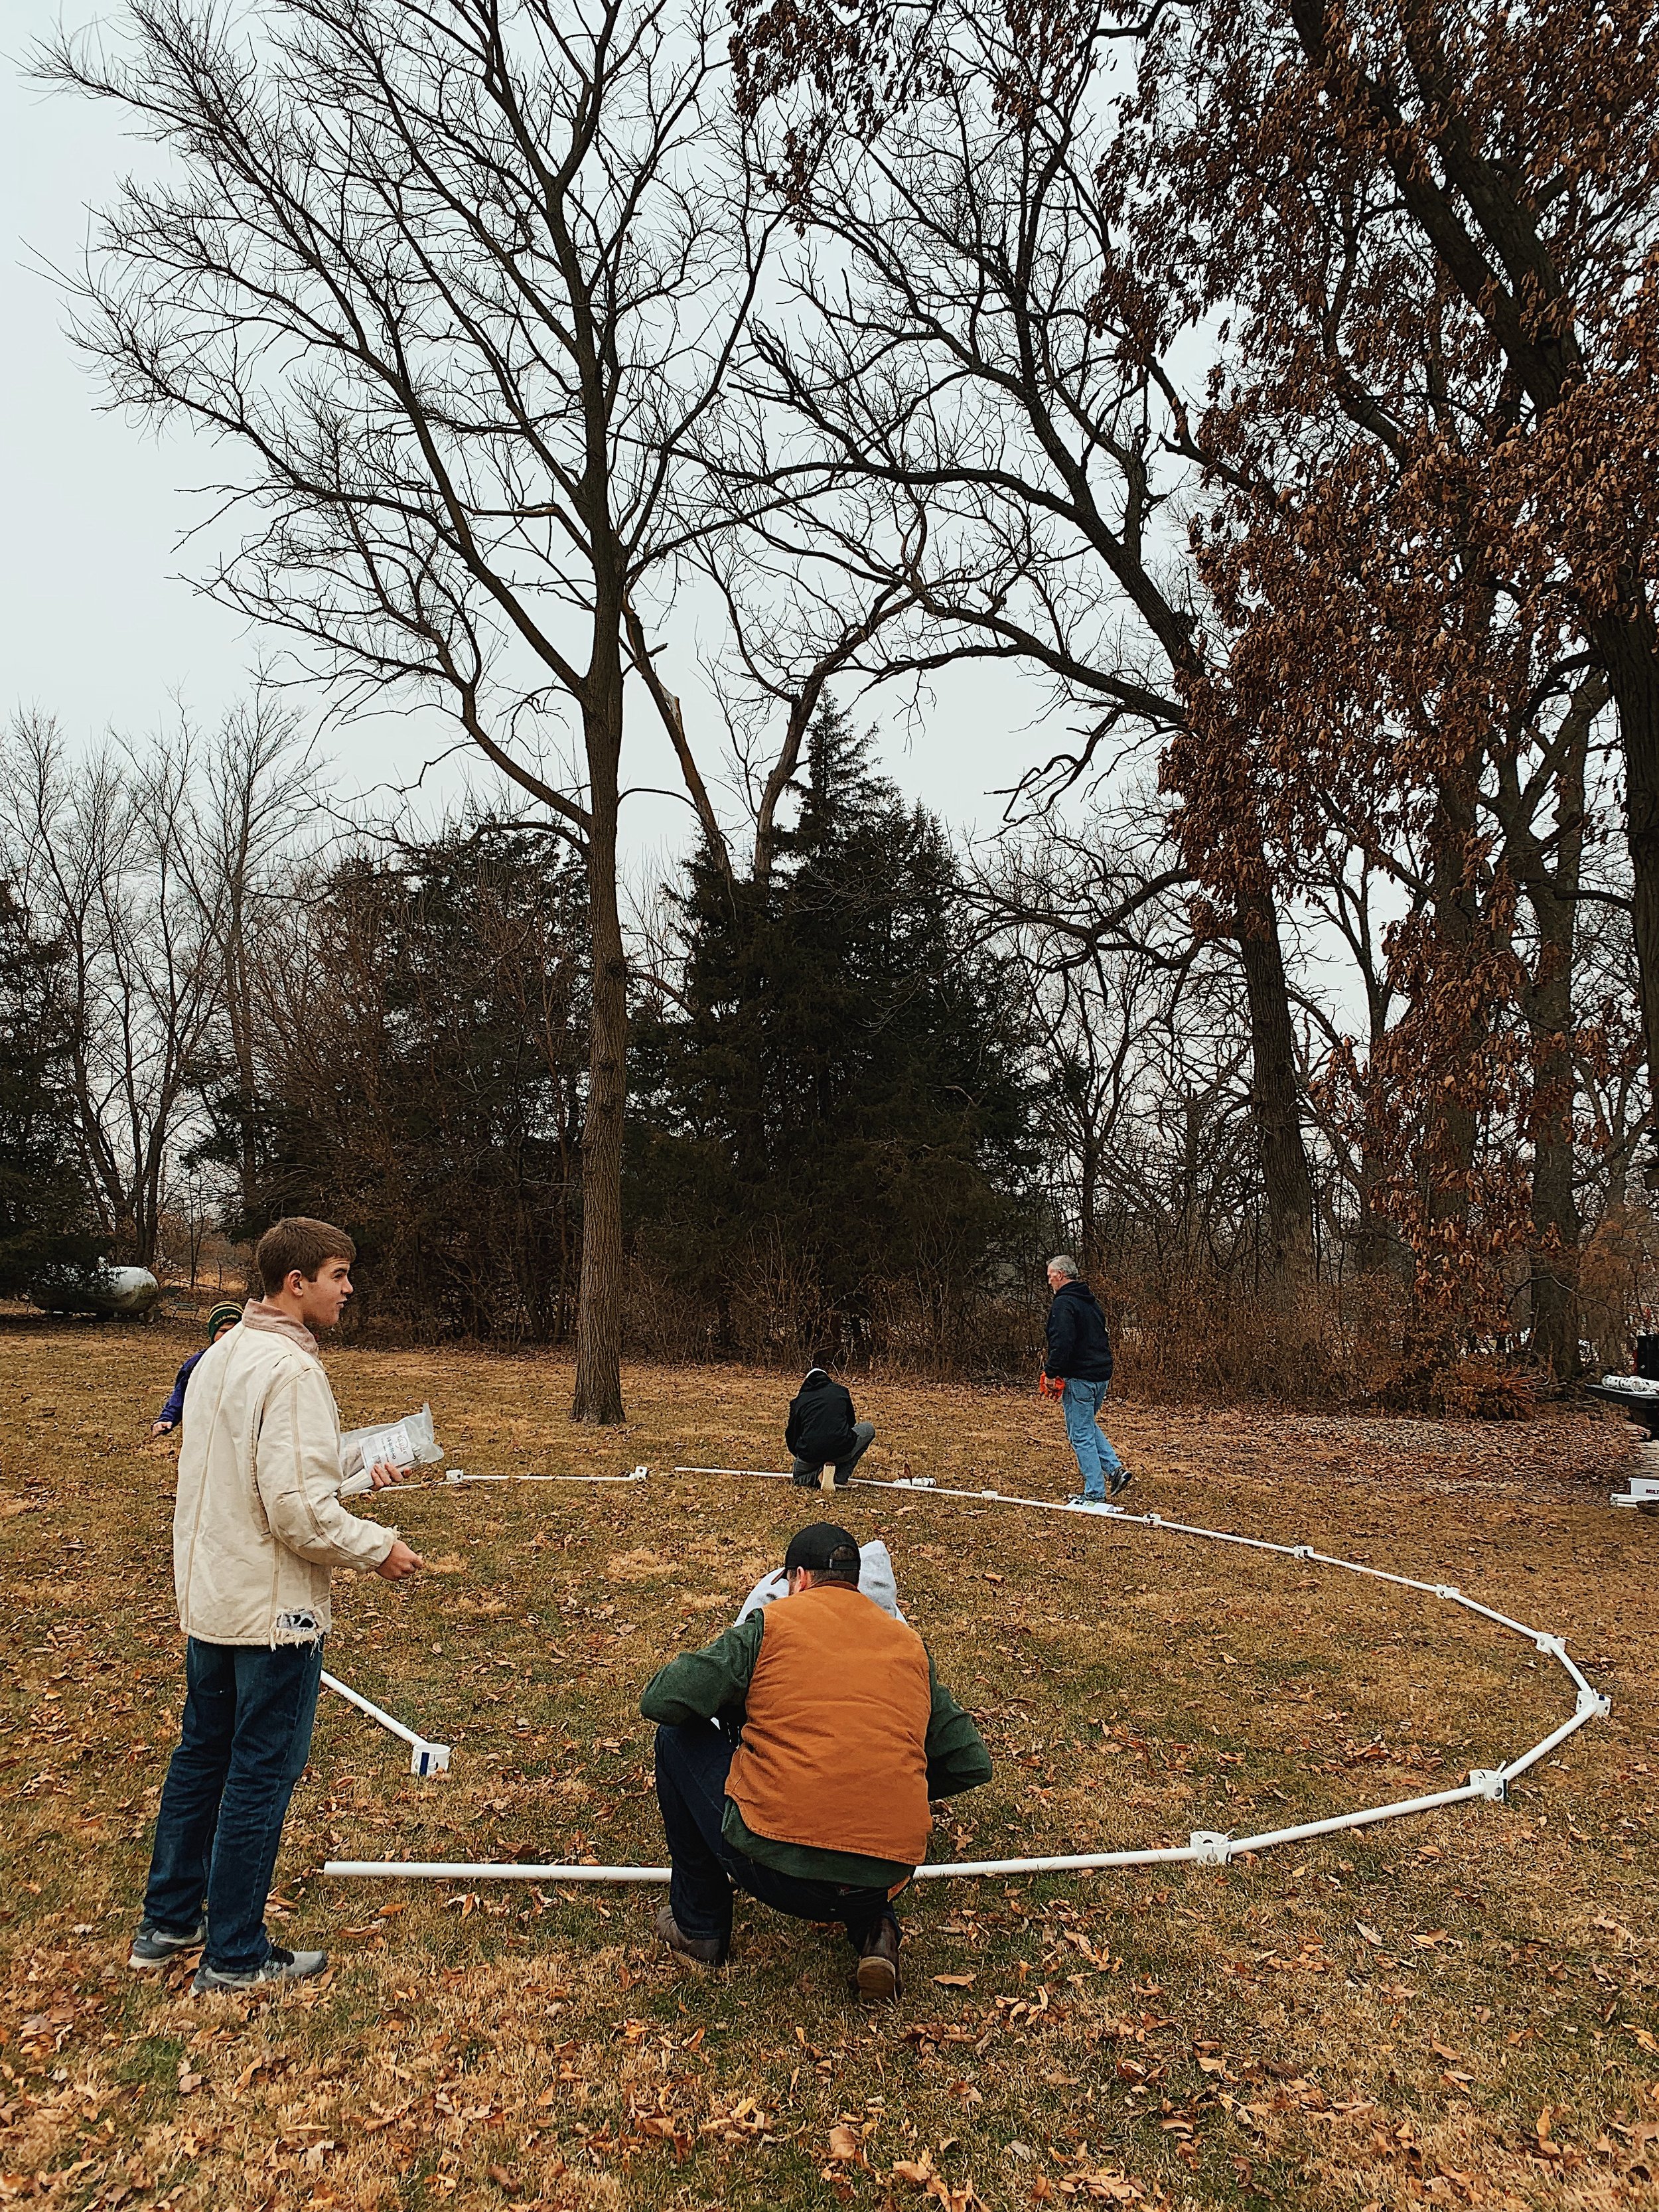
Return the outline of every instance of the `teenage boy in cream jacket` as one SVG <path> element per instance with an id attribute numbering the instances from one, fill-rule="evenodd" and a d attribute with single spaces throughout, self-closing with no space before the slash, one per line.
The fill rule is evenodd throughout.
<path id="1" fill-rule="evenodd" d="M 368 1568 L 396 1581 L 424 1564 L 394 1530 L 356 1517 L 340 1504 L 341 1425 L 313 1332 L 336 1325 L 351 1291 L 352 1239 L 330 1224 L 296 1216 L 281 1220 L 259 1240 L 255 1265 L 265 1292 L 198 1361 L 188 1381 L 173 1530 L 174 1582 L 186 1649 L 186 1695 L 180 1738 L 163 1787 L 143 1921 L 131 1953 L 134 1966 L 161 1966 L 205 1944 L 197 1991 L 302 1978 L 326 1966 L 324 1953 L 291 1951 L 270 1942 L 263 1918 L 288 1804 L 308 1756 L 335 1566 Z M 371 1470 L 376 1490 L 396 1479 L 392 1468 Z"/>

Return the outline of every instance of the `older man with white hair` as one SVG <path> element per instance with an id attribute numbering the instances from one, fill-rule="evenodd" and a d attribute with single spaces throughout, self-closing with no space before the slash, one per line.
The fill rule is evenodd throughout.
<path id="1" fill-rule="evenodd" d="M 1113 1375 L 1113 1358 L 1103 1314 L 1072 1257 L 1060 1254 L 1048 1262 L 1047 1274 L 1053 1297 L 1048 1321 L 1044 1377 L 1060 1396 L 1069 1440 L 1076 1458 L 1084 1488 L 1067 1501 L 1074 1506 L 1104 1505 L 1127 1488 L 1133 1479 L 1098 1423 Z"/>

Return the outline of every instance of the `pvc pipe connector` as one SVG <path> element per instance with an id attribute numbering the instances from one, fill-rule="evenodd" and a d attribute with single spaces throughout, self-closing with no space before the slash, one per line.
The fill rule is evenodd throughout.
<path id="1" fill-rule="evenodd" d="M 1607 1718 L 1611 1711 L 1611 1698 L 1588 1686 L 1579 1690 L 1576 1704 L 1576 1713 L 1578 1717 Z"/>
<path id="2" fill-rule="evenodd" d="M 1231 1838 L 1225 1832 L 1192 1832 L 1188 1842 L 1194 1864 L 1225 1866 L 1229 1863 L 1231 1848 Z"/>
<path id="3" fill-rule="evenodd" d="M 1471 1770 L 1468 1776 L 1468 1783 L 1486 1802 L 1498 1803 L 1506 1802 L 1506 1778 L 1504 1769 L 1480 1769 Z"/>

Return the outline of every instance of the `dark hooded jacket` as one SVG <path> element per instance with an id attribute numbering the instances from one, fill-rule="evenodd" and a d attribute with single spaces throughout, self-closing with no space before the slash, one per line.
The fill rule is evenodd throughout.
<path id="1" fill-rule="evenodd" d="M 855 1413 L 850 1394 L 820 1367 L 807 1374 L 796 1397 L 791 1402 L 786 1433 L 786 1446 L 800 1461 L 816 1466 L 846 1459 L 858 1448 L 854 1429 Z"/>
<path id="2" fill-rule="evenodd" d="M 1098 1382 L 1109 1381 L 1113 1373 L 1113 1358 L 1103 1315 L 1091 1289 L 1083 1281 L 1073 1279 L 1064 1283 L 1053 1297 L 1047 1324 L 1047 1348 L 1043 1371 L 1051 1378 Z"/>

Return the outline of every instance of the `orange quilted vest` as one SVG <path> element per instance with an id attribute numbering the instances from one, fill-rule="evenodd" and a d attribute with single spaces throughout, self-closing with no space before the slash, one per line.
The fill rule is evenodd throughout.
<path id="1" fill-rule="evenodd" d="M 915 1865 L 924 1861 L 930 1829 L 925 1745 L 931 1711 L 929 1662 L 920 1636 L 851 1587 L 820 1583 L 770 1604 L 764 1612 L 763 1641 L 747 1696 L 747 1718 L 727 1775 L 726 1790 L 751 1832 L 776 1841 Z"/>

